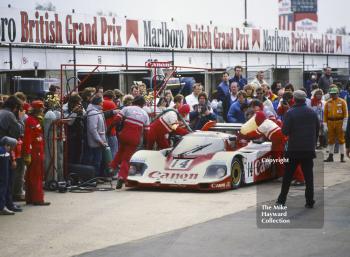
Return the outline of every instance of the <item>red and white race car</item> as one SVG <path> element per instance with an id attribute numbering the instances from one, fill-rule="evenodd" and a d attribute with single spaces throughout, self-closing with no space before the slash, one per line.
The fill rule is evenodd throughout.
<path id="1" fill-rule="evenodd" d="M 237 137 L 231 134 L 217 131 L 197 131 L 184 136 L 181 140 L 174 148 L 166 149 L 159 151 L 141 150 L 135 153 L 131 158 L 129 174 L 126 185 L 128 187 L 176 188 L 194 189 L 212 191 L 218 190 L 235 189 L 245 184 L 249 184 L 268 179 L 276 178 L 275 166 L 272 161 L 271 142 L 250 142 L 245 146 L 238 149 L 236 141 Z M 241 124 L 218 124 L 212 130 L 228 131 L 237 130 Z"/>

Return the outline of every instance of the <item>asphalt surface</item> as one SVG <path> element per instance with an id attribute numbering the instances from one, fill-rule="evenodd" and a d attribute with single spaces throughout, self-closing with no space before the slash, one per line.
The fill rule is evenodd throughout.
<path id="1" fill-rule="evenodd" d="M 133 257 L 177 257 L 192 256 L 211 257 L 218 256 L 222 257 L 245 256 L 284 256 L 303 257 L 308 256 L 323 257 L 342 257 L 349 256 L 350 248 L 350 197 L 350 182 L 330 187 L 325 191 L 325 200 L 327 204 L 323 206 L 324 202 L 318 201 L 314 209 L 298 208 L 290 210 L 292 218 L 300 224 L 307 225 L 313 222 L 321 226 L 317 229 L 257 229 L 255 207 L 230 215 L 186 228 L 144 239 L 124 244 L 109 247 L 80 255 L 78 257 L 110 257 L 114 256 Z M 288 206 L 296 204 L 302 205 L 304 201 L 303 197 L 290 197 Z M 326 214 L 323 220 L 323 207 Z"/>

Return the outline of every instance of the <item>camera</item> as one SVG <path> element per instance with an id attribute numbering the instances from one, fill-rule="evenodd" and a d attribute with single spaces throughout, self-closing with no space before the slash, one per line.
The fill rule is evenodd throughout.
<path id="1" fill-rule="evenodd" d="M 201 115 L 205 115 L 206 111 L 210 109 L 209 108 L 207 105 L 203 104 L 199 104 L 198 107 L 198 111 Z"/>

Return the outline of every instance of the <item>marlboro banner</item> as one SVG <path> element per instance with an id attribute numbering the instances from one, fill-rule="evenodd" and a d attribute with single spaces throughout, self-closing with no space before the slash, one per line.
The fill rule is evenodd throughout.
<path id="1" fill-rule="evenodd" d="M 29 45 L 48 45 L 113 48 L 118 47 L 157 49 L 193 50 L 199 51 L 203 50 L 224 51 L 244 51 L 284 53 L 327 54 L 350 55 L 350 37 L 348 36 L 298 31 L 288 31 L 253 28 L 241 28 L 226 26 L 199 24 L 190 24 L 167 21 L 139 20 L 115 17 L 97 16 L 30 10 L 22 10 L 10 8 L 0 8 L 0 43 L 24 44 Z"/>

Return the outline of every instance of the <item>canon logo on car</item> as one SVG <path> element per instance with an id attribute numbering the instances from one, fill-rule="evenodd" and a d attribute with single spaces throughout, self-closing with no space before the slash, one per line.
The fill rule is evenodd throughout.
<path id="1" fill-rule="evenodd" d="M 211 188 L 216 188 L 217 189 L 221 188 L 225 188 L 226 184 L 225 186 L 225 183 L 222 183 L 218 184 L 211 184 Z"/>
<path id="2" fill-rule="evenodd" d="M 262 161 L 262 158 L 255 160 L 255 176 L 259 176 L 260 175 L 269 169 L 270 169 L 271 165 L 271 162 L 268 162 Z M 273 158 L 270 156 L 266 156 L 268 157 L 264 157 L 264 159 Z"/>
<path id="3" fill-rule="evenodd" d="M 190 179 L 197 179 L 198 175 L 197 173 L 172 173 L 168 172 L 152 171 L 154 172 L 150 172 L 148 176 L 153 179 L 179 179 L 183 180 Z"/>

